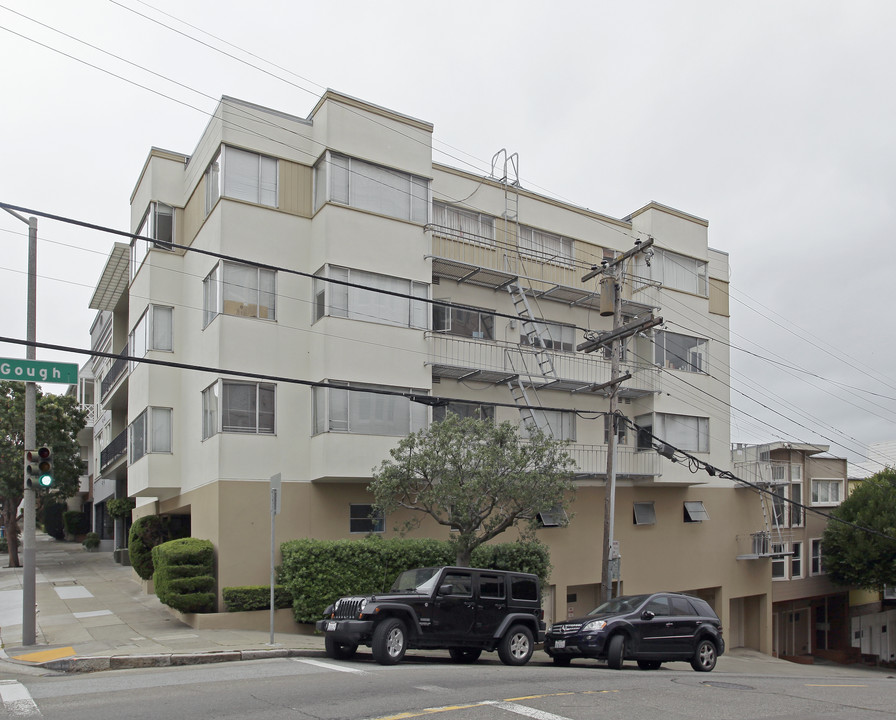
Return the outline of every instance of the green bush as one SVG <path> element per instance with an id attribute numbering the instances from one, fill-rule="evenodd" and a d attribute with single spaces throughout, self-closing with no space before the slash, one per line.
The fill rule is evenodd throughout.
<path id="1" fill-rule="evenodd" d="M 94 532 L 88 532 L 85 537 L 82 544 L 88 549 L 94 549 L 100 546 L 100 537 L 98 533 Z"/>
<path id="2" fill-rule="evenodd" d="M 270 585 L 262 586 L 247 586 L 225 587 L 222 592 L 223 598 L 227 611 L 231 612 L 261 610 L 266 610 L 270 608 Z M 292 606 L 292 597 L 286 587 L 280 584 L 274 584 L 274 602 L 275 608 L 287 608 Z"/>
<path id="3" fill-rule="evenodd" d="M 156 595 L 161 602 L 183 613 L 215 612 L 216 602 L 214 568 L 214 548 L 211 541 L 194 538 L 182 538 L 159 544 L 152 548 L 152 561 L 155 568 L 153 578 Z"/>
<path id="4" fill-rule="evenodd" d="M 400 572 L 411 568 L 453 565 L 456 557 L 454 546 L 450 542 L 430 539 L 385 539 L 375 536 L 361 540 L 324 541 L 308 539 L 292 540 L 281 545 L 282 562 L 279 579 L 292 596 L 296 622 L 309 623 L 319 619 L 328 605 L 341 596 L 387 591 Z M 517 542 L 498 545 L 480 546 L 473 551 L 471 562 L 476 567 L 532 572 L 540 577 L 545 585 L 550 569 L 548 549 L 542 543 Z"/>
<path id="5" fill-rule="evenodd" d="M 65 533 L 68 535 L 74 536 L 86 534 L 89 530 L 89 519 L 86 514 L 81 511 L 69 510 L 62 513 L 63 524 Z"/>
<path id="6" fill-rule="evenodd" d="M 137 519 L 130 528 L 128 546 L 131 565 L 140 577 L 145 580 L 151 579 L 154 571 L 152 555 L 152 548 L 168 540 L 168 534 L 165 519 L 154 514 Z"/>
<path id="7" fill-rule="evenodd" d="M 65 528 L 63 520 L 63 515 L 66 505 L 50 501 L 44 505 L 42 514 L 44 531 L 52 537 L 58 540 L 63 540 L 65 536 Z"/>
<path id="8" fill-rule="evenodd" d="M 114 519 L 130 517 L 131 513 L 136 505 L 135 500 L 131 498 L 113 498 L 106 501 L 106 511 L 110 517 Z"/>

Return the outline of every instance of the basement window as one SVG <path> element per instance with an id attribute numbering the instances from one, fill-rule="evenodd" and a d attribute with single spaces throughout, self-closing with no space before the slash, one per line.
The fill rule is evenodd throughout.
<path id="1" fill-rule="evenodd" d="M 684 522 L 689 523 L 698 523 L 710 519 L 702 501 L 684 501 Z"/>

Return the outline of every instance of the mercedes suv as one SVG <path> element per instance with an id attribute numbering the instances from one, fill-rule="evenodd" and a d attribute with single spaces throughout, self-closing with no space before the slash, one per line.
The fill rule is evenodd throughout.
<path id="1" fill-rule="evenodd" d="M 690 662 L 695 671 L 710 672 L 725 649 L 720 620 L 708 604 L 702 599 L 678 593 L 655 593 L 619 597 L 606 602 L 583 617 L 554 623 L 546 634 L 544 649 L 556 665 L 569 665 L 574 658 L 605 659 L 610 668 L 621 670 L 624 660 L 635 660 L 640 668 L 646 670 L 658 669 L 663 662 L 683 660 Z"/>
<path id="2" fill-rule="evenodd" d="M 370 646 L 375 662 L 386 665 L 398 663 L 408 649 L 447 649 L 455 662 L 474 663 L 483 651 L 497 651 L 502 663 L 509 665 L 524 665 L 531 658 L 535 643 L 543 641 L 545 632 L 539 578 L 533 574 L 461 567 L 435 567 L 409 570 L 400 574 L 388 593 L 341 598 L 325 610 L 325 618 L 316 623 L 316 629 L 324 634 L 326 655 L 336 659 L 347 659 L 354 655 L 359 645 Z"/>

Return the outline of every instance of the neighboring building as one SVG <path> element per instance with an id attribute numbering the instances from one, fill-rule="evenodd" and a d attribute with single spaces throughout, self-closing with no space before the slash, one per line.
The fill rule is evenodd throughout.
<path id="1" fill-rule="evenodd" d="M 602 352 L 576 352 L 583 328 L 606 332 L 613 322 L 600 314 L 599 280 L 580 280 L 592 268 L 652 236 L 653 256 L 642 253 L 627 265 L 622 307 L 626 319 L 661 312 L 665 327 L 627 340 L 622 368 L 632 374 L 621 389 L 620 410 L 654 435 L 718 468 L 730 467 L 728 257 L 708 245 L 706 220 L 652 202 L 622 220 L 532 193 L 518 185 L 515 155 L 497 154 L 491 178 L 432 162 L 432 124 L 327 90 L 306 119 L 224 97 L 191 156 L 152 148 L 130 200 L 133 232 L 175 245 L 116 244 L 90 305 L 99 312 L 91 334 L 94 349 L 207 368 L 203 371 L 104 359 L 96 361 L 103 411 L 97 430 L 104 490 L 137 498 L 136 516 L 155 513 L 185 517 L 193 536 L 210 539 L 216 546 L 218 589 L 268 582 L 269 478 L 283 474 L 282 512 L 276 522 L 277 543 L 299 537 L 337 539 L 391 532 L 397 518 L 370 520 L 370 474 L 404 435 L 441 418 L 446 410 L 362 390 L 384 388 L 454 399 L 448 410 L 520 423 L 529 405 L 554 409 L 534 412 L 535 422 L 568 441 L 577 465 L 575 515 L 568 528 L 554 528 L 548 515 L 539 536 L 551 549 L 553 568 L 545 604 L 547 620 L 580 615 L 596 604 L 600 583 L 607 457 L 610 362 Z M 728 645 L 771 650 L 771 584 L 768 557 L 737 561 L 737 539 L 761 524 L 760 502 L 728 480 L 659 457 L 646 432 L 619 431 L 615 528 L 622 555 L 619 591 L 684 590 L 707 598 L 725 623 Z M 444 530 L 425 522 L 418 534 L 445 537 Z M 312 389 L 284 378 L 331 384 Z M 428 299 L 449 301 L 461 307 L 429 306 Z M 229 255 L 225 260 L 193 250 Z"/>
<path id="2" fill-rule="evenodd" d="M 77 439 L 80 447 L 84 473 L 80 476 L 78 493 L 65 501 L 68 510 L 79 510 L 87 514 L 90 519 L 90 529 L 95 530 L 93 497 L 94 461 L 94 430 L 99 406 L 94 395 L 94 379 L 92 364 L 88 362 L 78 370 L 78 384 L 67 387 L 66 394 L 76 398 L 82 410 L 86 411 L 85 426 L 78 434 Z"/>
<path id="3" fill-rule="evenodd" d="M 734 475 L 766 490 L 757 501 L 763 505 L 765 525 L 754 532 L 751 538 L 751 553 L 771 558 L 774 625 L 773 650 L 776 655 L 783 657 L 815 656 L 846 660 L 850 643 L 850 608 L 848 588 L 836 587 L 825 574 L 821 539 L 828 522 L 826 514 L 845 498 L 847 490 L 847 460 L 826 455 L 830 446 L 776 442 L 762 445 L 736 445 L 733 450 Z M 756 492 L 749 488 L 741 492 Z"/>

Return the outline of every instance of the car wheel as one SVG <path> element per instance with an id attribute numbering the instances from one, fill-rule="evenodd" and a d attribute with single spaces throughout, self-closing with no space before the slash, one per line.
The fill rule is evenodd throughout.
<path id="1" fill-rule="evenodd" d="M 346 660 L 354 656 L 357 650 L 357 645 L 340 643 L 329 637 L 325 637 L 325 652 L 328 658 Z"/>
<path id="2" fill-rule="evenodd" d="M 553 656 L 552 659 L 554 665 L 561 666 L 565 667 L 571 664 L 571 656 Z"/>
<path id="3" fill-rule="evenodd" d="M 449 653 L 453 662 L 467 664 L 476 662 L 480 656 L 482 651 L 481 649 L 467 648 L 450 648 Z"/>
<path id="4" fill-rule="evenodd" d="M 390 665 L 398 663 L 405 654 L 407 642 L 407 631 L 403 622 L 397 618 L 387 618 L 377 625 L 373 633 L 371 646 L 373 658 L 376 662 L 382 665 Z"/>
<path id="5" fill-rule="evenodd" d="M 717 652 L 715 644 L 711 640 L 705 639 L 699 642 L 694 655 L 691 660 L 691 664 L 694 670 L 702 672 L 709 672 L 713 670 L 716 664 L 717 658 Z"/>
<path id="6" fill-rule="evenodd" d="M 658 670 L 661 666 L 661 661 L 651 660 L 637 660 L 638 667 L 642 670 Z"/>
<path id="7" fill-rule="evenodd" d="M 502 638 L 498 647 L 499 659 L 506 665 L 524 665 L 530 660 L 534 648 L 532 632 L 524 625 L 514 625 Z"/>
<path id="8" fill-rule="evenodd" d="M 622 668 L 625 654 L 625 636 L 621 634 L 617 634 L 612 637 L 609 642 L 607 656 L 608 667 L 618 670 Z"/>

